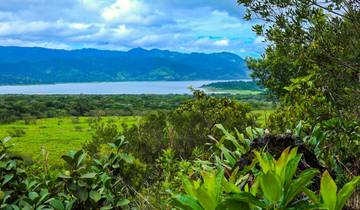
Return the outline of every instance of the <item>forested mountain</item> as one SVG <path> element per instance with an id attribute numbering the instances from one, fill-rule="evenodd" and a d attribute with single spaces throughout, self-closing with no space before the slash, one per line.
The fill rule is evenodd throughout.
<path id="1" fill-rule="evenodd" d="M 238 79 L 247 78 L 247 67 L 245 61 L 240 57 L 234 54 L 225 52 L 221 53 L 206 54 L 202 53 L 192 53 L 188 54 L 156 49 L 148 50 L 137 48 L 125 52 L 121 51 L 109 51 L 92 49 L 70 50 L 72 51 L 40 48 L 8 47 L 0 47 L 0 84 L 24 84 L 43 83 L 76 82 L 113 81 L 119 81 L 140 80 L 144 81 L 165 80 L 215 80 Z"/>

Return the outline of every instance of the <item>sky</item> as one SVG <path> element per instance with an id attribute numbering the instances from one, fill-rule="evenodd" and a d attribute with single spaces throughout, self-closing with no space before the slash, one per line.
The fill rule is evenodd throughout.
<path id="1" fill-rule="evenodd" d="M 208 53 L 225 51 L 235 53 L 243 57 L 251 56 L 258 57 L 264 50 L 265 45 L 260 37 L 256 37 L 252 29 L 253 22 L 243 21 L 244 9 L 238 5 L 235 0 L 0 0 L 0 46 L 32 46 L 60 49 L 70 49 L 91 48 L 117 50 L 127 50 L 137 47 L 148 49 L 156 48 L 182 52 L 204 52 Z"/>

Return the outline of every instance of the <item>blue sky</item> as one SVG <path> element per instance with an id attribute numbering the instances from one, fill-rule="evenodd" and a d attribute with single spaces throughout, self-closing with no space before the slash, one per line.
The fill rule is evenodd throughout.
<path id="1" fill-rule="evenodd" d="M 263 52 L 265 44 L 251 30 L 253 23 L 242 20 L 244 9 L 238 5 L 235 0 L 0 0 L 0 45 L 15 46 L 35 46 L 51 48 L 67 49 L 92 48 L 118 50 L 126 50 L 136 47 L 142 47 L 148 49 L 156 48 L 184 52 L 213 52 L 226 51 L 233 52 L 243 57 L 250 56 L 258 56 Z"/>

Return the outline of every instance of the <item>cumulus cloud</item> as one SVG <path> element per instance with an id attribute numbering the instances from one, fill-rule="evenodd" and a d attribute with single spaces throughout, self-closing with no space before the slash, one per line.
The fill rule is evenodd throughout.
<path id="1" fill-rule="evenodd" d="M 10 0 L 8 1 L 0 1 L 0 45 L 34 46 L 69 49 L 74 48 L 93 47 L 102 49 L 125 50 L 135 47 L 154 48 L 191 52 L 191 51 L 208 52 L 230 51 L 243 56 L 257 56 L 261 54 L 264 47 L 261 38 L 257 38 L 251 29 L 252 23 L 246 22 L 242 19 L 244 11 L 234 0 L 194 0 L 190 1 L 178 0 L 63 0 Z"/>

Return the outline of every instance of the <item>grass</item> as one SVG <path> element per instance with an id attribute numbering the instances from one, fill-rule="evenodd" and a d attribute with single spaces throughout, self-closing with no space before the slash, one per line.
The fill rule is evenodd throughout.
<path id="1" fill-rule="evenodd" d="M 19 121 L 14 123 L 4 125 L 0 125 L 0 138 L 4 138 L 11 135 L 15 137 L 10 142 L 15 146 L 11 148 L 14 153 L 27 157 L 31 157 L 35 162 L 42 161 L 44 158 L 42 154 L 42 148 L 45 148 L 49 153 L 49 158 L 48 160 L 51 165 L 56 164 L 62 164 L 61 156 L 67 153 L 71 150 L 77 150 L 81 148 L 83 144 L 91 139 L 91 133 L 89 130 L 88 117 L 75 118 L 67 117 L 64 118 L 38 119 L 35 123 L 27 124 L 23 121 Z M 133 124 L 137 122 L 138 117 L 107 117 L 109 118 L 113 118 L 121 124 L 122 123 Z"/>

